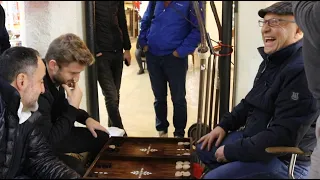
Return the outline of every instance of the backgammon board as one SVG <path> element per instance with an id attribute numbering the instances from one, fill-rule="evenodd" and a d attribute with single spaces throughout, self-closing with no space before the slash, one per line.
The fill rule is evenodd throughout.
<path id="1" fill-rule="evenodd" d="M 157 178 L 166 179 L 171 179 L 192 178 L 192 170 L 191 155 L 192 151 L 191 138 L 153 138 L 131 137 L 111 137 L 88 169 L 83 178 L 88 179 L 153 179 Z"/>

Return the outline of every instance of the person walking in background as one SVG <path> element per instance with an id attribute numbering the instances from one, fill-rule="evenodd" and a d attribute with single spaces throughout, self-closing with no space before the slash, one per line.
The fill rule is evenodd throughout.
<path id="1" fill-rule="evenodd" d="M 105 99 L 106 108 L 108 113 L 108 125 L 124 129 L 121 116 L 119 111 L 120 91 L 123 67 L 123 61 L 125 61 L 128 67 L 131 63 L 131 53 L 130 55 L 131 44 L 128 32 L 126 17 L 124 9 L 124 1 L 95 1 L 95 18 L 96 40 L 96 59 L 98 67 L 98 81 Z"/>

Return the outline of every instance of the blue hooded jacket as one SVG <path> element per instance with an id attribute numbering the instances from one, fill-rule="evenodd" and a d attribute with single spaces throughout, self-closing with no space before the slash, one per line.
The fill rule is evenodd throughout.
<path id="1" fill-rule="evenodd" d="M 180 57 L 185 57 L 189 54 L 193 53 L 197 47 L 200 42 L 200 31 L 199 31 L 197 18 L 191 1 L 171 1 L 166 9 L 163 1 L 156 1 L 156 4 L 154 12 L 154 18 L 152 19 L 150 27 L 148 21 L 153 14 L 151 14 L 151 4 L 150 2 L 145 13 L 141 21 L 141 29 L 138 40 L 139 43 L 142 48 L 147 45 L 151 53 L 157 56 L 162 56 L 167 55 L 172 53 L 176 50 Z M 198 6 L 202 7 L 200 1 Z"/>

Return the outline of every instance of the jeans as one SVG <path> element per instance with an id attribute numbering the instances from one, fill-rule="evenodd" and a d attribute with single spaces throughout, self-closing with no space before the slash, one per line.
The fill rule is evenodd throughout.
<path id="1" fill-rule="evenodd" d="M 284 163 L 284 162 L 275 157 L 269 161 L 265 162 L 264 161 L 250 162 L 243 162 L 237 161 L 225 163 L 217 163 L 215 156 L 215 152 L 217 149 L 214 144 L 210 151 L 206 151 L 208 149 L 200 150 L 201 144 L 198 144 L 196 148 L 197 155 L 202 162 L 207 165 L 207 167 L 211 169 L 204 177 L 204 179 L 245 179 L 249 178 L 262 179 L 288 179 L 288 166 L 285 164 L 289 164 L 289 162 Z M 294 176 L 297 179 L 306 178 L 308 173 L 309 167 L 300 165 L 295 165 Z M 229 144 L 243 137 L 242 130 L 237 132 L 233 132 L 227 135 L 220 145 Z"/>
<path id="2" fill-rule="evenodd" d="M 120 90 L 122 74 L 123 66 L 123 51 L 119 51 L 115 52 L 102 52 L 102 55 L 97 58 L 98 72 L 98 81 L 102 90 L 103 96 L 104 94 L 106 107 L 108 114 L 108 126 L 118 127 L 119 128 L 124 129 L 121 118 L 119 110 L 119 106 Z"/>
<path id="3" fill-rule="evenodd" d="M 156 115 L 156 127 L 157 131 L 163 131 L 167 132 L 169 125 L 167 118 L 167 84 L 168 82 L 171 94 L 171 99 L 173 103 L 174 110 L 173 111 L 173 123 L 175 128 L 174 135 L 175 136 L 183 137 L 185 133 L 185 129 L 187 121 L 187 104 L 185 96 L 186 96 L 186 90 L 185 86 L 186 82 L 186 76 L 188 68 L 188 62 L 187 57 L 183 58 L 177 58 L 172 54 L 164 56 L 156 56 L 150 53 L 151 52 L 146 52 L 147 68 L 148 70 L 152 88 L 155 98 L 154 107 Z"/>
<path id="4" fill-rule="evenodd" d="M 137 61 L 138 65 L 140 69 L 141 70 L 145 70 L 143 69 L 142 60 L 142 56 L 144 52 L 143 53 L 142 49 L 136 49 L 135 53 L 135 57 Z"/>

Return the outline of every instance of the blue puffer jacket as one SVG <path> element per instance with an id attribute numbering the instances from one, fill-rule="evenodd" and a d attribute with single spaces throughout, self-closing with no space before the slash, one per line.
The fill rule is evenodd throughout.
<path id="1" fill-rule="evenodd" d="M 239 140 L 232 144 L 225 145 L 224 151 L 226 159 L 230 161 L 252 161 L 267 160 L 274 156 L 265 152 L 265 148 L 276 146 L 296 146 L 298 139 L 302 139 L 299 143 L 299 147 L 307 151 L 312 151 L 316 144 L 315 131 L 314 127 L 316 120 L 314 117 L 316 112 L 316 101 L 313 97 L 308 88 L 304 67 L 302 55 L 302 42 L 300 41 L 269 55 L 264 53 L 263 47 L 258 49 L 263 59 L 258 71 L 253 87 L 247 95 L 231 112 L 224 115 L 219 125 L 227 132 L 236 130 L 245 125 L 244 132 L 244 138 Z M 311 159 L 299 156 L 297 163 L 309 164 Z M 283 156 L 279 159 L 289 160 L 290 156 Z"/>
<path id="2" fill-rule="evenodd" d="M 149 51 L 153 54 L 158 56 L 162 56 L 167 55 L 172 53 L 176 50 L 180 57 L 185 57 L 189 54 L 194 52 L 200 42 L 200 32 L 198 28 L 198 23 L 191 1 L 173 1 L 169 4 L 167 8 L 164 7 L 164 1 L 157 1 L 155 6 L 154 17 L 151 22 L 151 25 L 149 25 L 148 21 L 153 14 L 150 14 L 151 8 L 151 4 L 150 2 L 145 13 L 141 21 L 141 28 L 138 40 L 141 47 L 148 45 Z M 200 7 L 202 7 L 200 2 Z M 188 22 L 191 21 L 192 23 Z"/>

